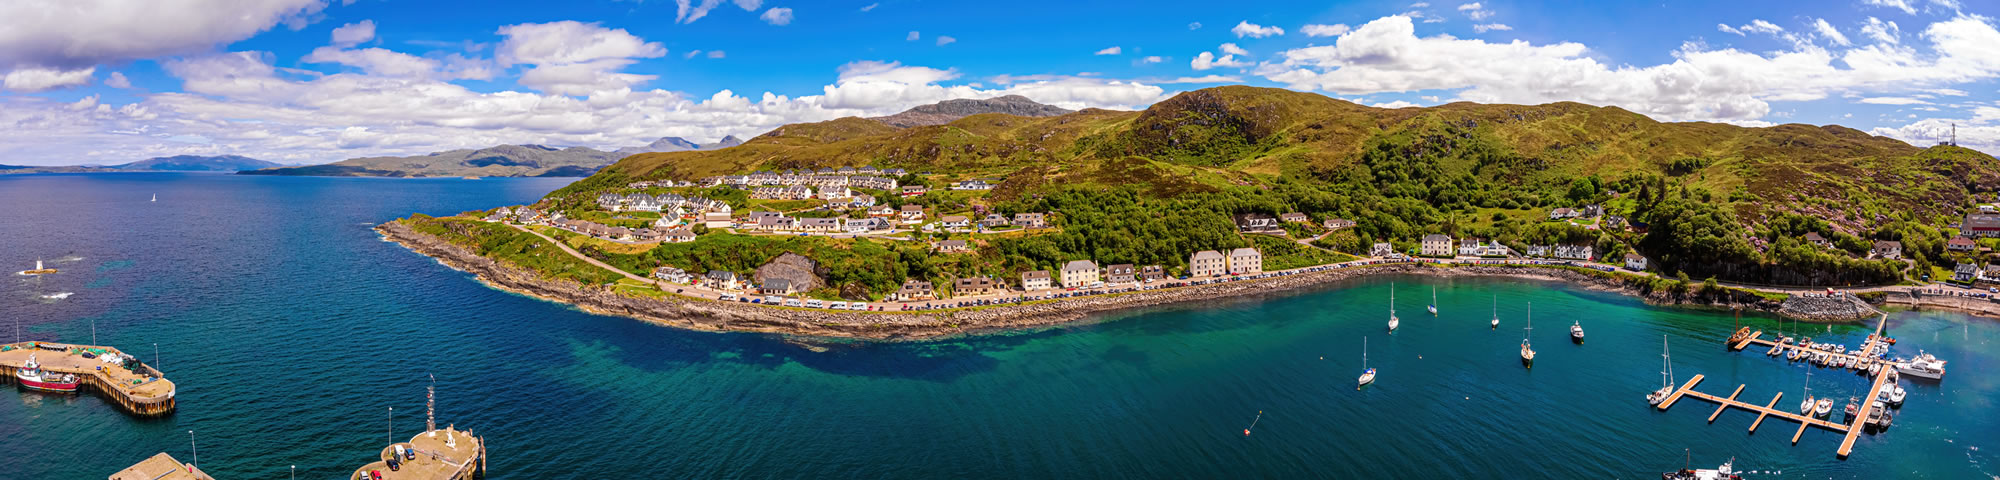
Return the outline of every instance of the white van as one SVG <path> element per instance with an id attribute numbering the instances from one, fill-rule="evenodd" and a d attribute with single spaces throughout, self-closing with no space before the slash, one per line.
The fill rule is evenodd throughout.
<path id="1" fill-rule="evenodd" d="M 835 310 L 843 310 L 847 309 L 847 302 L 832 302 L 828 304 L 828 308 Z"/>
<path id="2" fill-rule="evenodd" d="M 784 298 L 783 305 L 787 307 L 799 307 L 802 305 L 799 299 L 795 298 Z"/>
<path id="3" fill-rule="evenodd" d="M 823 308 L 824 304 L 823 302 L 817 299 L 810 299 L 805 302 L 805 307 L 810 308 Z"/>

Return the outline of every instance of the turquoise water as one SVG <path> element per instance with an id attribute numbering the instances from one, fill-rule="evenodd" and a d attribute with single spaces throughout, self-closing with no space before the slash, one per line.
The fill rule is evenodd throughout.
<path id="1" fill-rule="evenodd" d="M 393 433 L 402 440 L 422 428 L 426 374 L 437 375 L 439 421 L 473 429 L 489 440 L 494 478 L 1519 478 L 1647 478 L 1680 466 L 1686 448 L 1700 467 L 1736 457 L 1739 468 L 1784 472 L 1751 478 L 1993 478 L 2000 470 L 1994 321 L 1944 313 L 1894 313 L 1888 323 L 1903 355 L 1923 347 L 1952 362 L 1944 383 L 1909 383 L 1910 398 L 1888 433 L 1863 437 L 1850 460 L 1834 458 L 1840 436 L 1813 428 L 1791 446 L 1795 424 L 1769 419 L 1755 435 L 1744 432 L 1756 415 L 1733 409 L 1709 425 L 1713 405 L 1688 399 L 1668 412 L 1650 411 L 1643 396 L 1659 386 L 1660 336 L 1672 339 L 1678 379 L 1706 373 L 1701 390 L 1722 395 L 1746 383 L 1741 399 L 1762 402 L 1781 389 L 1795 406 L 1809 369 L 1751 352 L 1726 352 L 1718 341 L 1733 329 L 1728 314 L 1646 306 L 1630 298 L 1551 283 L 1505 279 L 1370 278 L 1292 295 L 1126 314 L 1102 322 L 1043 331 L 895 345 L 837 342 L 820 354 L 773 336 L 688 332 L 593 314 L 484 287 L 466 275 L 379 239 L 368 226 L 412 212 L 439 214 L 531 201 L 565 179 L 363 179 L 131 174 L 0 176 L 0 267 L 51 259 L 63 274 L 0 282 L 0 337 L 19 322 L 27 338 L 87 343 L 94 322 L 98 341 L 148 357 L 157 341 L 162 368 L 180 384 L 181 411 L 165 419 L 134 420 L 95 398 L 0 392 L 0 458 L 12 458 L 9 479 L 96 479 L 162 450 L 188 461 L 192 429 L 203 467 L 223 478 L 281 478 L 296 464 L 301 478 L 341 478 L 373 457 Z M 1862 395 L 1865 379 L 1843 371 L 1811 369 L 1815 394 Z M 1538 362 L 1524 370 L 1515 356 L 1532 301 Z M 1363 336 L 1380 377 L 1374 386 L 1355 391 Z M 1403 327 L 1394 336 L 1383 333 L 1390 282 L 1395 283 Z M 1865 328 L 1818 326 L 1813 336 L 1858 344 Z M 1590 340 L 1581 346 L 1566 341 L 1569 322 L 1583 322 Z M 1430 287 L 1437 286 L 1443 316 L 1424 314 Z M 1774 319 L 1746 317 L 1741 321 L 1766 330 L 1780 328 Z M 1503 324 L 1486 327 L 1496 295 Z M 1241 432 L 1262 411 L 1252 436 Z"/>

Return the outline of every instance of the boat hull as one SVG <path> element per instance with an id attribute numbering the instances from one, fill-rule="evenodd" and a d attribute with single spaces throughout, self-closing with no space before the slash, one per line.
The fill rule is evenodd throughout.
<path id="1" fill-rule="evenodd" d="M 53 382 L 27 378 L 17 376 L 17 380 L 25 388 L 33 390 L 52 392 L 71 393 L 76 392 L 80 386 L 80 382 Z"/>
<path id="2" fill-rule="evenodd" d="M 1902 375 L 1910 377 L 1927 379 L 1932 380 L 1940 380 L 1944 372 L 1938 371 L 1932 371 L 1899 365 L 1896 370 Z"/>

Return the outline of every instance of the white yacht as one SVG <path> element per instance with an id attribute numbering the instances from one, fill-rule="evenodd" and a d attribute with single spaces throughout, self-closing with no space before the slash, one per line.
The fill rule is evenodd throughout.
<path id="1" fill-rule="evenodd" d="M 1399 326 L 1400 322 L 1395 314 L 1394 303 L 1394 288 L 1392 283 L 1391 294 L 1391 300 L 1389 305 L 1390 315 L 1387 325 L 1389 331 L 1392 332 L 1396 330 Z"/>
<path id="2" fill-rule="evenodd" d="M 1938 380 L 1944 375 L 1946 362 L 1938 359 L 1934 355 L 1921 352 L 1918 356 L 1905 362 L 1897 362 L 1896 369 L 1902 374 L 1925 379 Z"/>
<path id="3" fill-rule="evenodd" d="M 1816 405 L 1814 398 L 1810 395 L 1810 371 L 1807 371 L 1807 379 L 1804 390 L 1805 393 L 1804 398 L 1800 406 L 1800 413 L 1806 415 L 1811 415 Z"/>
<path id="4" fill-rule="evenodd" d="M 1575 322 L 1570 330 L 1570 335 L 1573 341 L 1577 343 L 1582 343 L 1585 337 L 1584 331 L 1580 326 L 1580 322 Z"/>
<path id="5" fill-rule="evenodd" d="M 1883 398 L 1889 405 L 1896 406 L 1900 406 L 1906 397 L 1906 391 L 1898 384 L 1889 384 L 1884 387 L 1882 393 Z"/>
<path id="6" fill-rule="evenodd" d="M 1832 409 L 1833 402 L 1831 398 L 1823 397 L 1818 399 L 1817 399 L 1815 408 L 1812 413 L 1815 416 L 1821 418 L 1826 418 L 1829 416 Z"/>
<path id="7" fill-rule="evenodd" d="M 1376 370 L 1372 368 L 1367 368 L 1367 346 L 1366 337 L 1364 337 L 1364 349 L 1363 354 L 1364 372 L 1358 377 L 1357 389 L 1373 382 L 1376 376 Z"/>
<path id="8" fill-rule="evenodd" d="M 1493 317 L 1491 321 L 1491 327 L 1496 329 L 1500 321 L 1497 315 L 1497 294 L 1494 298 L 1494 304 Z"/>
<path id="9" fill-rule="evenodd" d="M 1535 352 L 1531 347 L 1529 337 L 1532 331 L 1532 323 L 1531 319 L 1532 313 L 1532 305 L 1529 303 L 1526 317 L 1525 315 L 1527 327 L 1525 327 L 1524 337 L 1521 345 L 1520 354 L 1523 364 L 1531 368 L 1535 356 Z"/>
<path id="10" fill-rule="evenodd" d="M 1649 404 L 1657 406 L 1670 396 L 1673 390 L 1673 382 L 1670 359 L 1670 354 L 1667 344 L 1667 336 L 1663 334 L 1663 354 L 1662 387 L 1647 396 Z"/>

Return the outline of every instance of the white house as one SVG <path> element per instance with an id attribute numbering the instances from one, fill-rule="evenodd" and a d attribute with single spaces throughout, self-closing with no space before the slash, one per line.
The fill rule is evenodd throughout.
<path id="1" fill-rule="evenodd" d="M 1635 271 L 1643 271 L 1647 269 L 1648 260 L 1644 257 L 1635 253 L 1627 253 L 1624 257 L 1624 264 L 1625 268 Z"/>
<path id="2" fill-rule="evenodd" d="M 1244 275 L 1261 273 L 1263 269 L 1261 253 L 1256 248 L 1237 248 L 1230 252 L 1228 260 L 1229 273 L 1233 274 Z"/>
<path id="3" fill-rule="evenodd" d="M 1189 275 L 1197 277 L 1222 275 L 1228 271 L 1228 266 L 1225 257 L 1219 252 L 1212 250 L 1203 250 L 1192 254 L 1189 261 Z"/>
<path id="4" fill-rule="evenodd" d="M 1099 266 L 1092 261 L 1088 260 L 1077 260 L 1066 263 L 1061 270 L 1062 284 L 1064 288 L 1076 288 L 1088 286 L 1099 281 Z"/>

